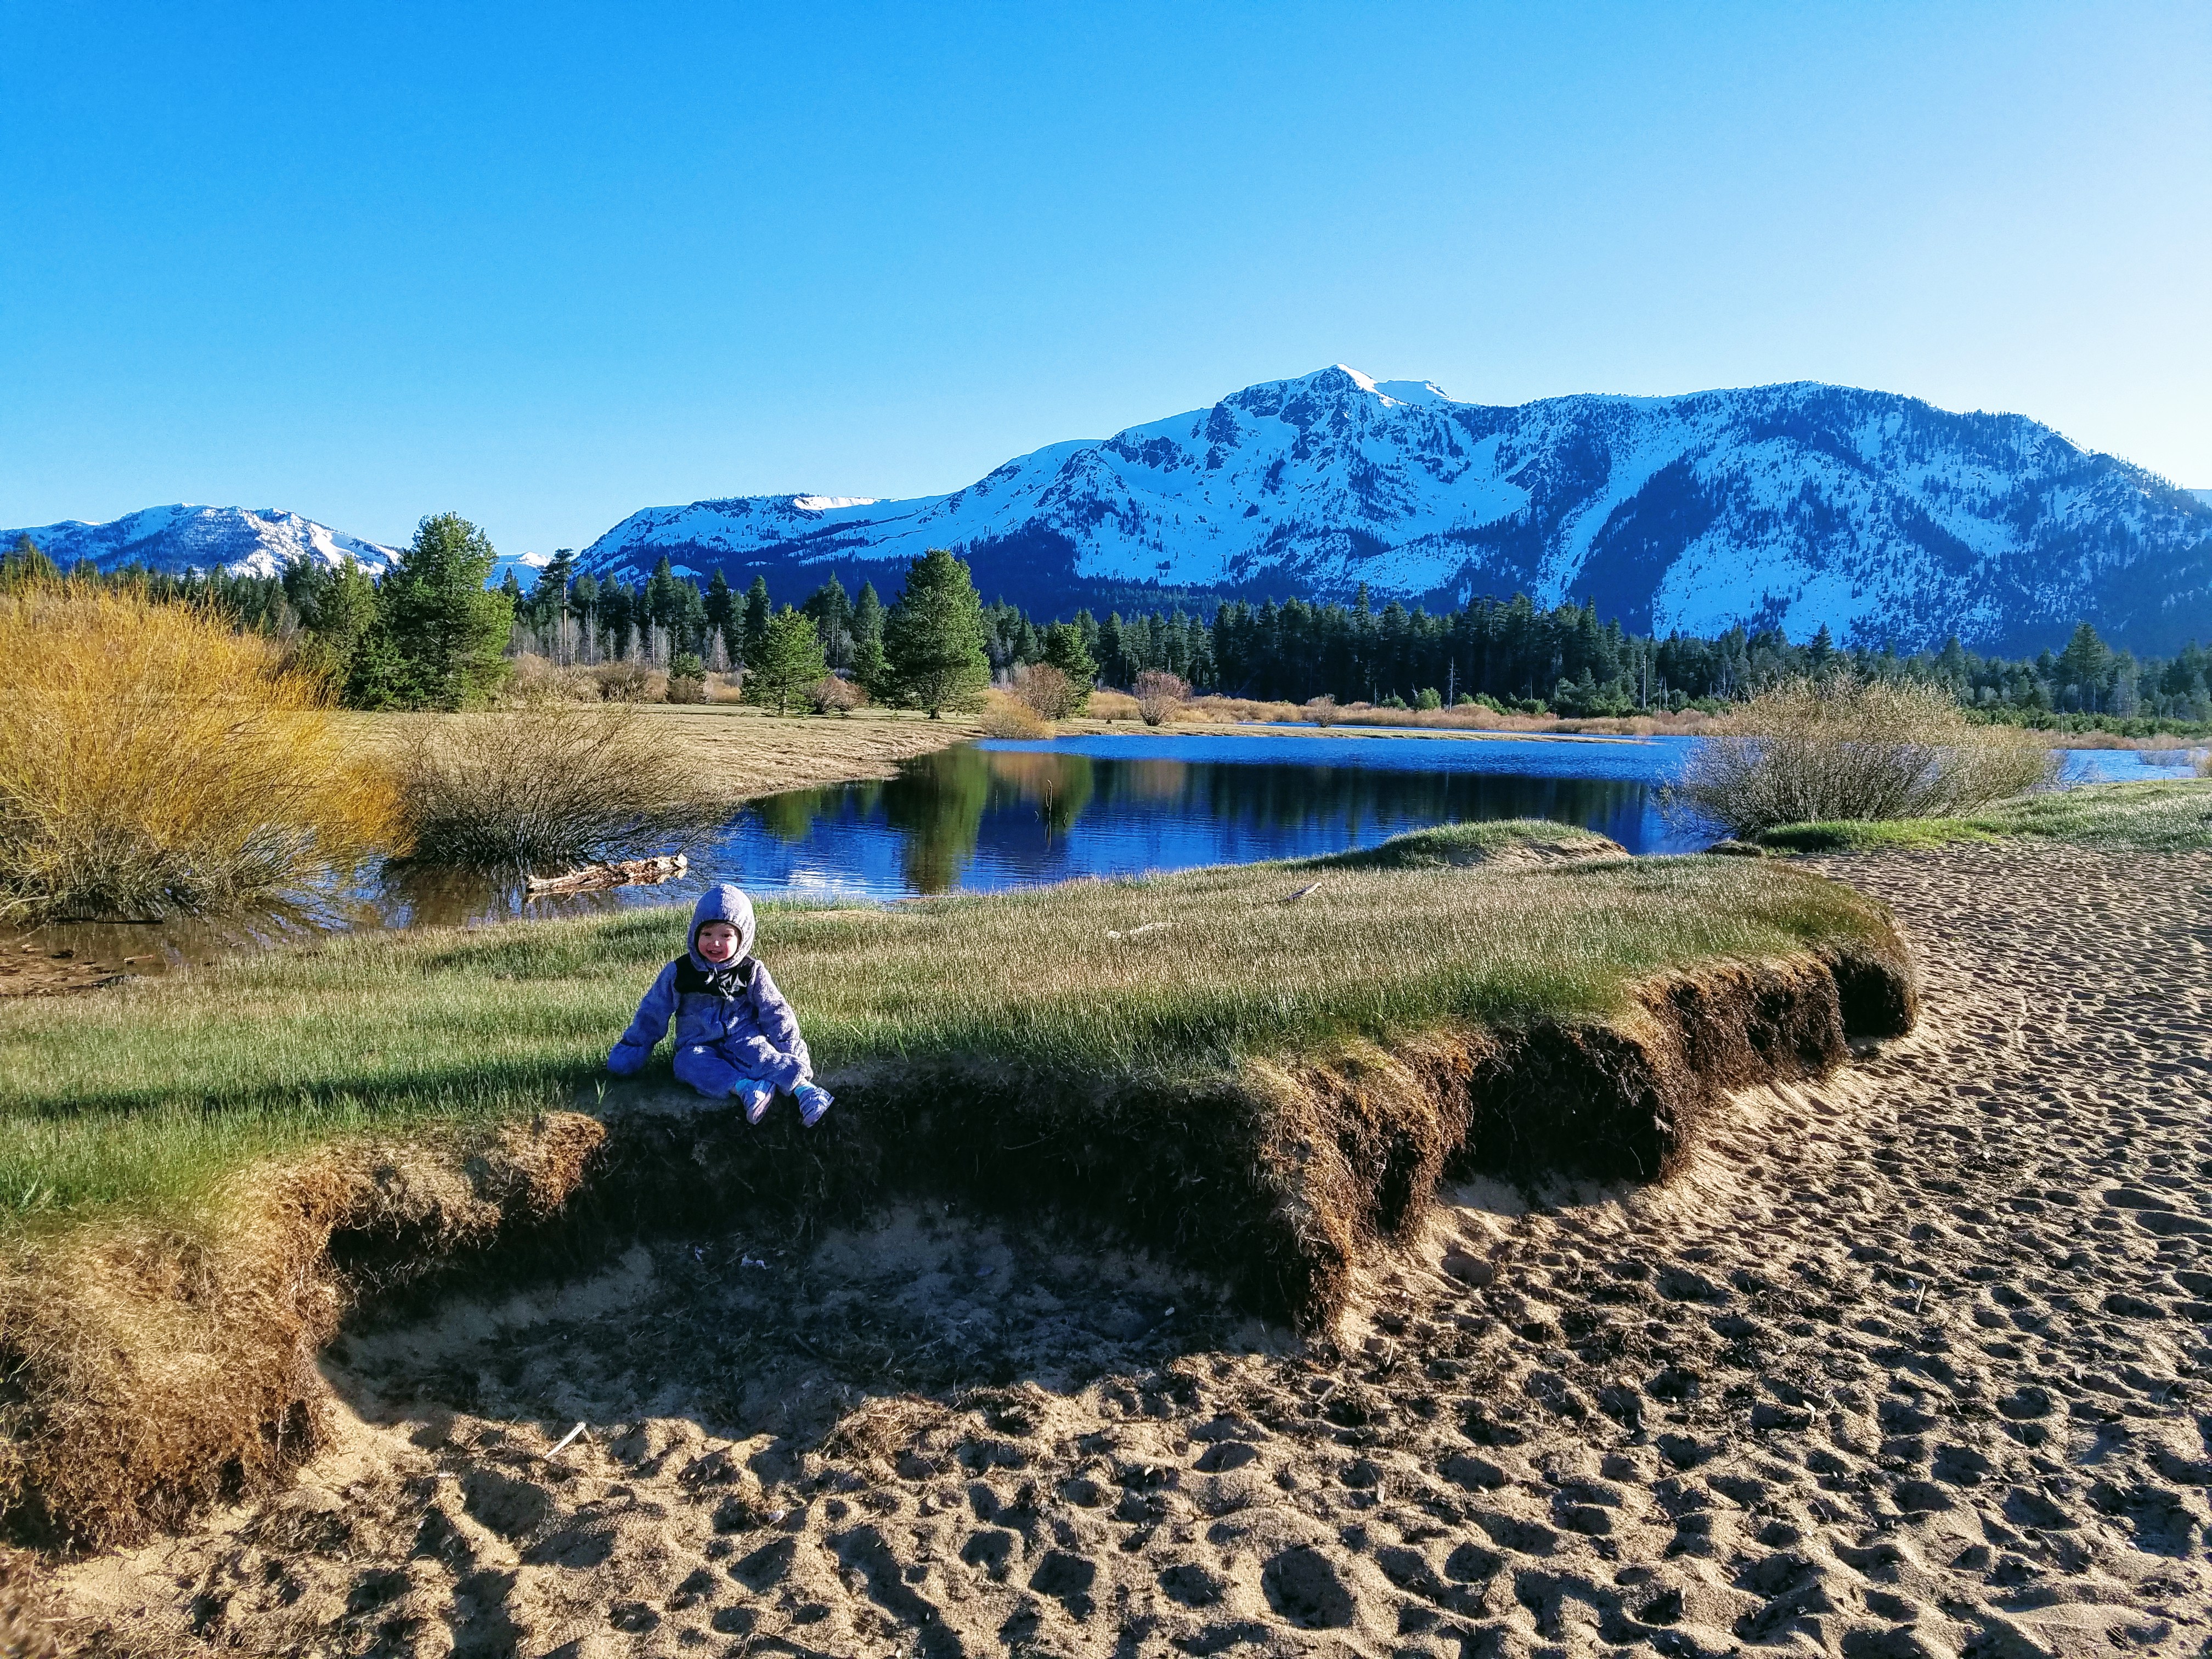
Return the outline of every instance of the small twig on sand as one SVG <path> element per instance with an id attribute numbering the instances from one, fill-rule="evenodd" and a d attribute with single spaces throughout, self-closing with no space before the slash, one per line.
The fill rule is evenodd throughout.
<path id="1" fill-rule="evenodd" d="M 586 1432 L 586 1423 L 580 1421 L 544 1455 L 549 1459 L 557 1456 L 579 1437 Z"/>
<path id="2" fill-rule="evenodd" d="M 1317 891 L 1323 884 L 1320 881 L 1316 881 L 1293 891 L 1285 898 L 1285 902 L 1293 902 L 1308 896 Z"/>

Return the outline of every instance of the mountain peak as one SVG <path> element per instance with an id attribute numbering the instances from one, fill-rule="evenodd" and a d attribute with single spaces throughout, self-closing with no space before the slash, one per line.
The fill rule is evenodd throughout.
<path id="1" fill-rule="evenodd" d="M 40 526 L 0 531 L 0 544 L 11 546 L 25 534 L 64 569 L 88 559 L 104 573 L 133 563 L 172 574 L 192 568 L 273 576 L 291 561 L 301 559 L 334 567 L 349 556 L 371 573 L 381 573 L 398 556 L 398 550 L 351 536 L 288 510 L 176 503 L 140 510 L 105 524 L 70 520 Z"/>
<path id="2" fill-rule="evenodd" d="M 743 585 L 763 574 L 778 599 L 797 599 L 830 574 L 886 587 L 925 549 L 948 546 L 969 561 L 982 592 L 1050 612 L 1217 597 L 1345 599 L 1364 585 L 1376 598 L 1437 607 L 1522 591 L 1543 605 L 1587 601 L 1638 631 L 1715 634 L 1739 624 L 1910 649 L 1957 634 L 1978 648 L 2043 642 L 2086 617 L 2117 643 L 2160 651 L 2212 633 L 2212 513 L 2124 461 L 2084 454 L 2021 418 L 1949 413 L 1905 396 L 1808 383 L 1646 398 L 1568 396 L 1507 408 L 1457 402 L 1430 380 L 1386 380 L 1341 362 L 1294 378 L 1252 385 L 1200 410 L 1017 457 L 962 490 L 904 501 L 754 498 L 646 510 L 610 531 L 581 556 L 585 568 L 629 580 L 664 555 Z"/>

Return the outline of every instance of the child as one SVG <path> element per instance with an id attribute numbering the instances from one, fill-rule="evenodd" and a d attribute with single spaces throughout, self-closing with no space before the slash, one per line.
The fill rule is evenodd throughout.
<path id="1" fill-rule="evenodd" d="M 758 1124 L 779 1087 L 795 1097 L 805 1126 L 815 1126 L 833 1103 L 831 1095 L 811 1080 L 810 1054 L 793 1012 L 763 965 L 749 955 L 756 933 L 754 912 L 744 892 L 726 883 L 709 889 L 694 908 L 687 952 L 665 967 L 641 1003 L 636 1016 L 608 1058 L 608 1070 L 620 1077 L 641 1071 L 673 1015 L 676 1022 L 675 1076 L 714 1099 L 736 1097 L 749 1123 Z"/>

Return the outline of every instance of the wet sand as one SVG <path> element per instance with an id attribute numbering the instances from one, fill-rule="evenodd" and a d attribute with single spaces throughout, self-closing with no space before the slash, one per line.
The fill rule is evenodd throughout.
<path id="1" fill-rule="evenodd" d="M 137 1552 L 70 1565 L 52 1577 L 80 1636 L 128 1651 L 379 1654 L 1566 1654 L 1769 1649 L 1861 1656 L 2201 1653 L 2212 1636 L 2212 1342 L 2211 857 L 2124 858 L 2016 844 L 1827 860 L 1825 867 L 1897 906 L 1927 978 L 1924 1025 L 1817 1086 L 1747 1094 L 1687 1174 L 1662 1189 L 1455 1190 L 1422 1250 L 1380 1266 L 1333 1346 L 1258 1327 L 1172 1269 L 1075 1237 L 1003 1231 L 933 1206 L 811 1243 L 744 1234 L 638 1247 L 586 1279 L 405 1311 L 352 1331 L 327 1359 L 343 1431 L 291 1492 Z"/>

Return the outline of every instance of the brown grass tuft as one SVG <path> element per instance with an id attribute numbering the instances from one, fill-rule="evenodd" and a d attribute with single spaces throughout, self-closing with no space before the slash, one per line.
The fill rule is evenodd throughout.
<path id="1" fill-rule="evenodd" d="M 327 1395 L 313 1361 L 354 1294 L 422 1273 L 518 1224 L 553 1215 L 575 1188 L 604 1130 L 588 1116 L 556 1113 L 471 1145 L 460 1139 L 334 1145 L 301 1164 L 245 1170 L 194 1232 L 112 1222 L 94 1238 L 80 1233 L 21 1245 L 0 1268 L 0 1507 L 16 1540 L 41 1547 L 112 1547 L 178 1523 L 209 1503 L 235 1500 L 281 1478 L 318 1448 Z"/>
<path id="2" fill-rule="evenodd" d="M 321 680 L 289 663 L 278 646 L 201 605 L 155 603 L 131 588 L 70 583 L 21 583 L 0 592 L 0 661 L 9 665 L 9 711 L 0 724 L 0 918 L 33 920 L 64 914 L 138 915 L 212 908 L 306 883 L 384 844 L 394 830 L 392 783 L 377 760 L 350 754 L 332 725 Z"/>
<path id="3" fill-rule="evenodd" d="M 669 731 L 625 704 L 594 707 L 548 701 L 500 714 L 426 718 L 416 724 L 400 756 L 398 769 L 406 854 L 416 862 L 488 868 L 532 868 L 556 862 L 629 857 L 687 837 L 703 819 L 696 799 L 701 787 L 682 746 L 671 742 Z"/>
<path id="4" fill-rule="evenodd" d="M 980 720 L 983 736 L 1003 739 L 1033 739 L 1050 736 L 1050 726 L 1025 702 L 1008 692 L 994 690 L 987 694 Z"/>

